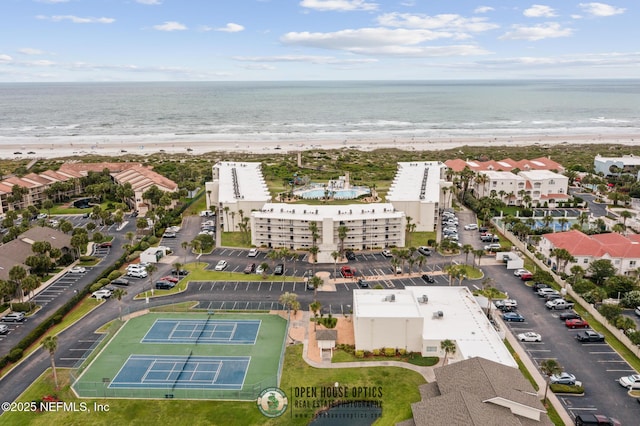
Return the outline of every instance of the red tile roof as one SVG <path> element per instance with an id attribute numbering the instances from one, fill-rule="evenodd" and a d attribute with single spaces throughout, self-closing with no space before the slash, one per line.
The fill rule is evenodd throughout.
<path id="1" fill-rule="evenodd" d="M 543 237 L 551 242 L 555 248 L 564 248 L 574 256 L 583 256 L 600 257 L 607 255 L 613 258 L 640 258 L 640 238 L 629 238 L 617 233 L 600 234 L 589 236 L 577 230 L 569 230 L 571 231 L 547 234 Z"/>
<path id="2" fill-rule="evenodd" d="M 467 161 L 460 159 L 454 159 L 445 161 L 445 165 L 456 172 L 463 170 L 465 166 L 469 167 L 472 171 L 483 171 L 487 170 L 506 171 L 510 171 L 516 168 L 523 170 L 556 170 L 561 173 L 565 169 L 562 165 L 546 157 L 542 157 L 530 160 L 525 159 L 518 161 L 508 158 L 502 160 L 476 161 Z"/>

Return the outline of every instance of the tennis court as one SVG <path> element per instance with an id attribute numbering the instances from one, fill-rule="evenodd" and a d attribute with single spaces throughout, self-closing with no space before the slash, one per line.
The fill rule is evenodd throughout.
<path id="1" fill-rule="evenodd" d="M 109 385 L 110 388 L 150 388 L 185 389 L 191 388 L 206 389 L 240 390 L 243 385 L 250 362 L 250 357 L 224 357 L 190 356 L 167 356 L 131 355 Z"/>
<path id="2" fill-rule="evenodd" d="M 154 312 L 131 318 L 97 349 L 98 353 L 89 356 L 89 361 L 72 372 L 74 380 L 72 388 L 78 396 L 92 398 L 173 398 L 254 400 L 264 388 L 278 386 L 284 352 L 287 320 L 281 316 L 264 313 L 211 313 L 206 311 L 193 313 L 172 313 Z"/>
<path id="3" fill-rule="evenodd" d="M 261 322 L 257 320 L 185 320 L 157 319 L 143 338 L 141 343 L 148 343 L 221 344 L 246 344 L 251 345 L 255 344 Z"/>

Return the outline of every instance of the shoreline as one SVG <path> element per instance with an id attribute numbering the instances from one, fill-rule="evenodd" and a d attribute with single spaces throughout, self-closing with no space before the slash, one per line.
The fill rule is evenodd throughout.
<path id="1" fill-rule="evenodd" d="M 339 140 L 333 139 L 296 141 L 288 139 L 282 140 L 255 140 L 251 141 L 217 140 L 213 141 L 197 140 L 183 140 L 141 141 L 99 142 L 87 140 L 71 140 L 67 143 L 48 143 L 44 141 L 14 141 L 0 146 L 0 158 L 6 160 L 35 159 L 48 159 L 88 155 L 114 156 L 131 155 L 148 155 L 160 153 L 197 155 L 211 152 L 232 153 L 281 153 L 322 149 L 353 149 L 363 151 L 372 151 L 377 149 L 392 148 L 408 151 L 440 151 L 465 146 L 478 146 L 493 147 L 538 145 L 542 146 L 563 145 L 586 145 L 603 144 L 637 146 L 640 139 L 640 134 L 607 134 L 605 135 L 527 135 L 511 137 L 502 136 L 498 137 L 416 138 L 345 139 Z"/>

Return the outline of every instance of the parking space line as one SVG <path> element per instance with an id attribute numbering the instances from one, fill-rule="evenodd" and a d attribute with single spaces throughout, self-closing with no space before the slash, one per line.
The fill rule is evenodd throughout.
<path id="1" fill-rule="evenodd" d="M 631 372 L 635 373 L 635 370 L 631 369 L 605 369 L 605 371 L 610 372 Z"/>

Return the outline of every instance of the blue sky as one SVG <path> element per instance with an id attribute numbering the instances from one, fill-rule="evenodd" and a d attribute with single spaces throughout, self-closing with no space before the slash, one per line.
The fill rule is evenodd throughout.
<path id="1" fill-rule="evenodd" d="M 13 0 L 0 0 L 0 82 L 92 81 L 155 81 L 346 80 L 598 78 L 636 78 L 640 76 L 639 1 L 617 0 L 610 3 L 557 0 L 539 3 L 516 0 L 501 1 L 431 0 Z"/>

